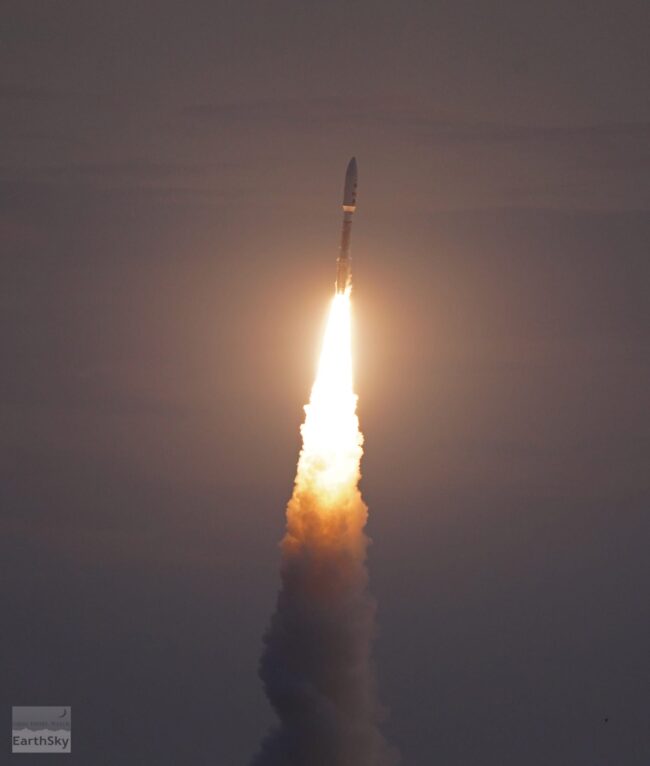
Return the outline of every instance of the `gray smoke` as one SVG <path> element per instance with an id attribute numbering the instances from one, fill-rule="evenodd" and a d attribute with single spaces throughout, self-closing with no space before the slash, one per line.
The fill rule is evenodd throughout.
<path id="1" fill-rule="evenodd" d="M 399 760 L 387 745 L 378 726 L 383 713 L 377 701 L 369 647 L 374 634 L 375 605 L 367 590 L 368 575 L 365 562 L 368 540 L 363 531 L 367 510 L 356 487 L 337 509 L 323 509 L 318 498 L 309 492 L 296 490 L 287 511 L 287 532 L 282 544 L 281 587 L 276 608 L 264 640 L 265 646 L 260 665 L 260 675 L 268 697 L 279 719 L 279 725 L 267 736 L 251 766 L 394 766 Z"/>

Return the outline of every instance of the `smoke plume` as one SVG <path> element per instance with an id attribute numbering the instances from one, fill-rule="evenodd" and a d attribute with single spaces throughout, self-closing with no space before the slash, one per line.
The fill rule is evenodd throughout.
<path id="1" fill-rule="evenodd" d="M 267 737 L 251 766 L 393 766 L 397 761 L 377 727 L 382 712 L 377 700 L 370 651 L 374 631 L 375 605 L 367 590 L 368 576 L 365 561 L 368 542 L 364 530 L 368 512 L 358 488 L 363 439 L 356 414 L 356 397 L 353 391 L 350 339 L 350 293 L 336 295 L 330 312 L 317 375 L 301 430 L 303 442 L 293 494 L 287 509 L 287 530 L 282 542 L 281 589 L 266 637 L 259 673 L 280 723 Z"/>

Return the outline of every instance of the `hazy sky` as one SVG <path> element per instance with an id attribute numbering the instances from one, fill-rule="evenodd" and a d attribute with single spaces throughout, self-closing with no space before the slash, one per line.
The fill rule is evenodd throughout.
<path id="1" fill-rule="evenodd" d="M 74 715 L 72 764 L 244 766 L 272 719 L 255 670 L 278 583 L 278 549 L 299 448 L 299 426 L 315 367 L 318 340 L 335 275 L 343 174 L 352 153 L 359 161 L 359 204 L 353 231 L 357 385 L 366 444 L 362 487 L 371 512 L 371 587 L 379 602 L 378 671 L 382 699 L 391 711 L 385 732 L 402 751 L 404 766 L 646 766 L 650 761 L 650 494 L 649 465 L 650 7 L 646 2 L 264 2 L 8 0 L 0 14 L 0 340 L 2 353 L 0 455 L 0 694 L 2 705 L 72 705 Z"/>

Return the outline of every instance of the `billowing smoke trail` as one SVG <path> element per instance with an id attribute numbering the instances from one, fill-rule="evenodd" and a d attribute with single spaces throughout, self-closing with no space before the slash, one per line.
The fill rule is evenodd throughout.
<path id="1" fill-rule="evenodd" d="M 301 430 L 303 441 L 293 495 L 287 508 L 287 531 L 282 543 L 281 587 L 275 612 L 265 638 L 265 649 L 259 669 L 269 699 L 279 718 L 279 726 L 269 734 L 252 766 L 383 766 L 396 763 L 377 726 L 380 712 L 376 697 L 369 649 L 374 630 L 374 604 L 366 589 L 368 577 L 365 562 L 368 540 L 363 531 L 368 512 L 358 489 L 363 437 L 359 429 L 352 373 L 350 302 L 349 289 L 333 298 L 316 379 Z"/>

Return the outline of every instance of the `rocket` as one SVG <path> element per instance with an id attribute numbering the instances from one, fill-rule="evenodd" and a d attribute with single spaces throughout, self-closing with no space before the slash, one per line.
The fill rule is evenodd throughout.
<path id="1" fill-rule="evenodd" d="M 357 164 L 354 156 L 349 162 L 346 170 L 343 200 L 343 218 L 340 250 L 337 262 L 336 293 L 343 293 L 351 283 L 351 266 L 350 245 L 352 218 L 356 208 L 357 184 Z"/>

